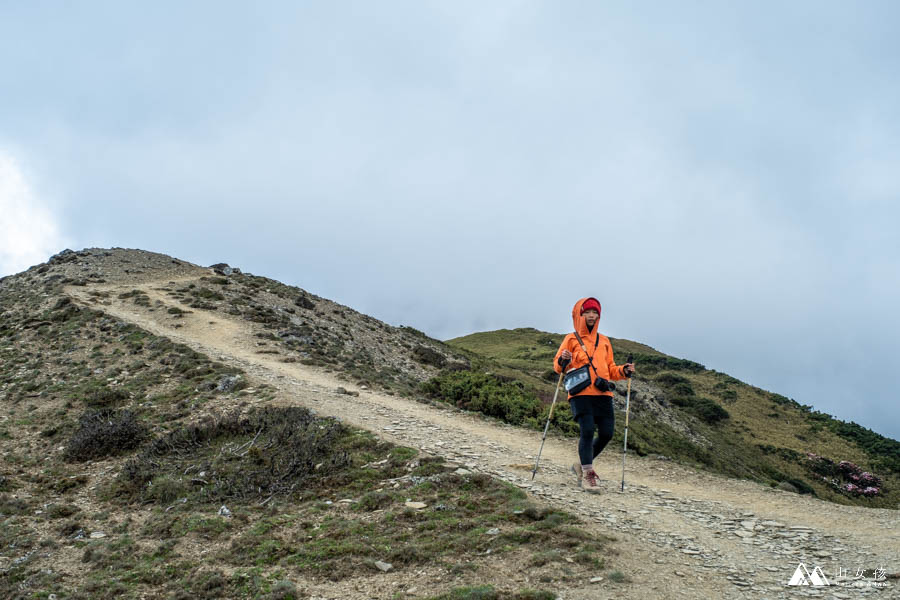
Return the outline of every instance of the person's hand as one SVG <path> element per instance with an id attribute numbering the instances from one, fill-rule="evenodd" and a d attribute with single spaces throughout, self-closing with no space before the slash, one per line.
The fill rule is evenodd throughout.
<path id="1" fill-rule="evenodd" d="M 558 363 L 563 370 L 568 364 L 571 360 L 572 355 L 570 351 L 564 349 L 563 351 L 558 359 Z"/>
<path id="2" fill-rule="evenodd" d="M 563 351 L 560 356 L 562 358 L 571 361 L 572 355 L 570 351 L 568 350 L 563 350 Z"/>
<path id="3" fill-rule="evenodd" d="M 623 366 L 623 370 L 625 377 L 629 378 L 633 375 L 635 371 L 634 364 L 632 363 L 627 363 Z"/>

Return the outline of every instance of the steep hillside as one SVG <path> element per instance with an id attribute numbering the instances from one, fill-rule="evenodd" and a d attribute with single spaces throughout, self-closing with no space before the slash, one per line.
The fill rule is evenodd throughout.
<path id="1" fill-rule="evenodd" d="M 391 326 L 347 307 L 271 279 L 250 274 L 224 264 L 203 268 L 166 256 L 138 250 L 118 249 L 113 250 L 91 249 L 76 253 L 68 251 L 55 256 L 45 265 L 38 266 L 18 276 L 26 281 L 41 280 L 62 285 L 85 286 L 89 284 L 142 282 L 151 277 L 168 276 L 174 283 L 157 287 L 173 305 L 164 307 L 174 320 L 196 309 L 216 311 L 261 325 L 258 341 L 260 352 L 279 354 L 284 361 L 334 368 L 359 382 L 407 392 L 442 367 L 464 366 L 448 347 L 412 328 Z M 165 304 L 158 298 L 151 304 L 146 292 L 133 291 L 123 293 L 137 305 L 153 310 Z M 109 293 L 100 291 L 93 296 L 98 308 L 110 303 Z"/>
<path id="2" fill-rule="evenodd" d="M 841 503 L 897 508 L 900 503 L 900 444 L 853 423 L 840 421 L 775 393 L 762 390 L 688 360 L 668 356 L 642 344 L 628 340 L 611 338 L 616 360 L 621 364 L 629 354 L 634 356 L 638 371 L 633 384 L 629 445 L 640 454 L 658 454 L 727 475 L 756 480 Z M 546 400 L 552 393 L 557 378 L 550 368 L 563 336 L 527 328 L 477 333 L 447 341 L 450 347 L 492 360 L 503 366 L 503 378 L 520 381 L 524 396 Z M 618 410 L 616 441 L 621 444 L 625 386 L 620 384 L 615 402 Z M 564 402 L 559 419 L 553 419 L 563 431 L 572 430 L 568 407 Z M 449 379 L 462 379 L 459 374 L 443 374 L 440 379 L 449 390 Z M 437 395 L 441 395 L 440 385 L 432 385 Z"/>
<path id="3" fill-rule="evenodd" d="M 410 330 L 394 328 L 311 294 L 222 266 L 210 270 L 142 250 L 93 250 L 63 253 L 21 274 L 0 280 L 0 586 L 2 598 L 297 598 L 328 594 L 349 598 L 393 595 L 397 585 L 426 597 L 474 586 L 483 597 L 554 598 L 554 594 L 496 576 L 506 563 L 531 563 L 544 588 L 559 589 L 603 567 L 611 540 L 581 531 L 575 515 L 535 504 L 517 487 L 412 448 L 382 442 L 373 433 L 293 404 L 298 398 L 308 406 L 334 391 L 291 395 L 243 370 L 233 359 L 201 352 L 103 312 L 113 305 L 154 317 L 176 332 L 197 321 L 226 335 L 230 324 L 243 323 L 252 335 L 245 343 L 249 354 L 284 364 L 303 363 L 355 382 L 355 387 L 381 386 L 387 395 L 408 388 L 454 359 L 444 346 Z M 579 559 L 563 573 L 559 568 L 563 551 Z M 351 399 L 358 391 L 343 390 L 338 395 Z M 352 341 L 366 342 L 361 353 Z"/>
<path id="4" fill-rule="evenodd" d="M 570 475 L 573 439 L 553 434 L 546 440 L 536 478 L 531 473 L 552 384 L 545 380 L 543 358 L 535 359 L 533 370 L 433 340 L 411 329 L 392 327 L 311 294 L 221 264 L 205 268 L 140 250 L 91 249 L 62 253 L 24 273 L 0 280 L 0 531 L 0 596 L 12 598 L 399 598 L 464 599 L 725 598 L 792 597 L 785 584 L 797 563 L 835 557 L 846 569 L 862 568 L 873 592 L 894 592 L 897 522 L 895 510 L 843 505 L 693 469 L 662 457 L 629 455 L 625 489 L 620 488 L 621 455 L 604 453 L 598 462 L 604 495 L 584 494 Z M 665 426 L 700 448 L 721 442 L 701 426 L 693 409 L 673 409 L 661 382 L 638 381 L 641 417 L 666 444 Z M 863 583 L 856 577 L 828 574 L 849 592 Z M 667 371 L 698 366 L 660 358 Z M 563 410 L 555 420 L 559 432 L 572 427 Z"/>

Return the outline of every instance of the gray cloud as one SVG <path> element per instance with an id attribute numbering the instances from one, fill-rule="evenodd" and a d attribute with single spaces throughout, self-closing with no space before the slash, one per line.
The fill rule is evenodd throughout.
<path id="1" fill-rule="evenodd" d="M 14 157 L 10 151 L 0 148 L 0 231 L 4 232 L 0 240 L 0 274 L 9 274 L 24 270 L 31 266 L 45 261 L 49 255 L 55 252 L 69 241 L 60 233 L 60 227 L 51 205 L 41 201 L 28 178 L 27 171 Z"/>
<path id="2" fill-rule="evenodd" d="M 636 339 L 900 438 L 900 411 L 891 398 L 900 378 L 896 347 L 898 290 L 899 107 L 894 4 L 776 3 L 601 6 L 594 3 L 346 3 L 312 6 L 273 3 L 251 9 L 198 4 L 128 8 L 117 4 L 57 10 L 55 20 L 32 6 L 4 6 L 0 42 L 2 60 L 0 142 L 11 140 L 41 183 L 66 201 L 57 216 L 77 246 L 138 246 L 206 264 L 222 260 L 295 284 L 393 323 L 410 324 L 442 339 L 488 328 L 529 326 L 566 331 L 572 302 L 583 295 L 597 295 L 604 304 L 603 324 L 610 335 Z"/>

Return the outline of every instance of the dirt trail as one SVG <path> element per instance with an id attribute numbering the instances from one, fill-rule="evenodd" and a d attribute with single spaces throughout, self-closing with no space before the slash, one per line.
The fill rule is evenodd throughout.
<path id="1" fill-rule="evenodd" d="M 66 292 L 80 303 L 186 345 L 213 358 L 242 368 L 250 377 L 277 387 L 281 401 L 303 405 L 318 412 L 373 431 L 386 440 L 445 456 L 471 470 L 493 474 L 524 489 L 540 501 L 581 514 L 597 532 L 616 537 L 618 553 L 606 562 L 626 574 L 632 582 L 613 586 L 590 584 L 561 592 L 561 599 L 597 598 L 790 598 L 799 595 L 844 598 L 875 594 L 879 598 L 900 597 L 896 579 L 884 586 L 834 577 L 841 569 L 853 576 L 857 569 L 885 568 L 889 574 L 900 572 L 900 519 L 897 511 L 841 506 L 747 482 L 715 476 L 665 461 L 628 455 L 625 493 L 620 492 L 622 448 L 607 447 L 597 464 L 605 492 L 600 495 L 583 494 L 576 486 L 568 468 L 575 458 L 574 440 L 547 438 L 537 479 L 532 483 L 530 468 L 540 443 L 540 434 L 449 408 L 445 409 L 370 390 L 359 390 L 359 397 L 334 392 L 338 386 L 349 387 L 332 372 L 296 363 L 281 363 L 277 355 L 260 354 L 254 325 L 218 312 L 195 309 L 177 320 L 161 308 L 151 310 L 117 298 L 118 292 L 142 289 L 154 303 L 174 304 L 160 286 L 197 279 L 193 277 L 119 286 L 107 285 L 67 288 Z M 800 562 L 821 566 L 830 579 L 844 587 L 804 589 L 785 585 Z M 111 291 L 110 300 L 100 304 L 87 293 L 92 290 Z M 524 572 L 507 576 L 527 584 Z"/>

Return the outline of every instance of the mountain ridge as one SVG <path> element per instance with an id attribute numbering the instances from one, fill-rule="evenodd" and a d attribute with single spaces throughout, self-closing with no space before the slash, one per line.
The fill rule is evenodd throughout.
<path id="1" fill-rule="evenodd" d="M 501 362 L 451 347 L 407 328 L 387 329 L 313 294 L 219 264 L 209 268 L 138 250 L 95 249 L 64 255 L 0 282 L 0 407 L 0 447 L 6 460 L 0 474 L 0 512 L 4 525 L 0 589 L 90 597 L 139 597 L 149 591 L 180 597 L 279 597 L 354 598 L 431 597 L 564 598 L 752 597 L 782 589 L 799 559 L 811 563 L 822 551 L 859 564 L 871 559 L 864 546 L 874 544 L 887 566 L 899 559 L 886 550 L 896 530 L 895 511 L 835 504 L 701 471 L 659 457 L 630 455 L 625 493 L 617 492 L 621 454 L 604 453 L 598 465 L 607 493 L 597 498 L 581 493 L 568 476 L 572 439 L 551 434 L 535 482 L 521 466 L 533 460 L 540 434 L 452 408 L 446 400 L 419 396 L 414 383 L 462 373 L 500 372 Z M 271 426 L 257 409 L 275 410 L 285 420 L 298 405 L 313 409 L 324 431 L 340 423 L 363 428 L 345 441 L 372 455 L 350 466 L 359 483 L 336 491 L 314 487 L 297 497 L 252 493 L 253 503 L 226 499 L 228 513 L 203 498 L 225 492 L 247 494 L 223 457 L 258 477 L 259 465 L 289 466 L 273 440 L 291 432 Z M 94 409 L 100 410 L 120 442 L 135 422 L 150 437 L 130 436 L 118 455 L 96 455 Z M 586 544 L 576 532 L 588 532 L 603 545 L 569 553 L 553 548 L 558 543 Z M 336 552 L 347 552 L 349 578 L 328 575 Z M 376 351 L 363 360 L 347 348 L 369 335 Z M 441 527 L 464 518 L 474 525 L 467 538 Z M 191 439 L 223 428 L 237 428 L 198 447 Z M 741 572 L 710 578 L 724 564 L 743 564 Z M 340 478 L 343 466 L 324 463 L 320 471 Z M 371 523 L 396 537 L 390 550 Z M 389 558 L 394 570 L 381 573 L 374 560 Z M 380 450 L 375 438 L 402 445 L 394 450 Z M 228 417 L 232 410 L 248 416 L 244 426 Z M 348 368 L 368 368 L 369 379 L 357 378 Z M 425 499 L 426 508 L 404 507 L 406 500 Z M 83 463 L 63 460 L 69 454 L 89 456 Z M 146 472 L 154 485 L 138 487 Z"/>

